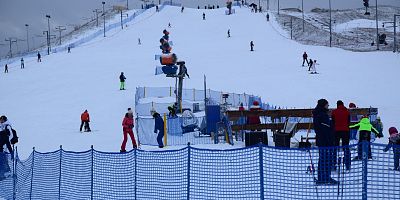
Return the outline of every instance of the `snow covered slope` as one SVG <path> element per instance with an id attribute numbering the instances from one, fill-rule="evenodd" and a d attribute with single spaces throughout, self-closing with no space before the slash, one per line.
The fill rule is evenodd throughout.
<path id="1" fill-rule="evenodd" d="M 44 57 L 42 64 L 32 60 L 26 60 L 26 68 L 22 70 L 15 67 L 11 69 L 9 74 L 0 74 L 0 84 L 2 88 L 2 94 L 0 98 L 0 114 L 7 115 L 20 135 L 19 151 L 24 159 L 29 153 L 34 145 L 38 151 L 47 151 L 56 150 L 61 143 L 64 149 L 77 151 L 89 149 L 92 143 L 97 150 L 112 151 L 119 151 L 122 134 L 121 122 L 126 109 L 134 106 L 134 94 L 136 86 L 174 86 L 174 80 L 160 76 L 154 76 L 154 69 L 157 64 L 153 56 L 160 53 L 158 41 L 170 21 L 170 38 L 174 43 L 173 50 L 181 60 L 185 60 L 191 77 L 185 83 L 186 88 L 203 88 L 203 74 L 207 75 L 208 87 L 218 90 L 234 92 L 244 92 L 262 96 L 264 100 L 280 105 L 299 108 L 314 107 L 318 98 L 327 98 L 333 108 L 337 99 L 342 99 L 345 103 L 354 102 L 360 107 L 374 106 L 379 108 L 385 128 L 400 125 L 398 100 L 400 95 L 397 88 L 400 58 L 398 54 L 382 52 L 360 53 L 351 52 L 340 49 L 314 46 L 306 46 L 283 38 L 277 31 L 282 32 L 272 16 L 272 22 L 266 22 L 264 15 L 252 13 L 246 8 L 236 8 L 236 14 L 229 16 L 225 15 L 225 9 L 209 10 L 186 9 L 182 14 L 178 7 L 167 7 L 159 13 L 152 11 L 154 15 L 131 22 L 128 27 L 118 33 L 103 39 L 102 37 L 88 45 L 72 49 L 72 53 L 63 52 Z M 304 50 L 319 63 L 317 67 L 319 75 L 310 75 L 305 67 L 301 67 L 301 57 Z M 92 133 L 79 133 L 80 113 L 86 109 L 90 112 Z M 127 78 L 126 91 L 119 91 L 119 72 L 124 72 Z M 249 41 L 254 41 L 255 51 L 249 52 Z M 231 30 L 231 38 L 227 38 L 227 29 Z M 142 45 L 137 44 L 137 38 L 141 38 Z M 202 20 L 203 11 L 206 15 L 206 20 Z M 12 67 L 19 64 L 12 62 Z"/>

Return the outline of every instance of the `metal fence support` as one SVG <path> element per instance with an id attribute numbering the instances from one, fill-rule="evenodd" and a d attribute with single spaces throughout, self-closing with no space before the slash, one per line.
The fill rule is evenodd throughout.
<path id="1" fill-rule="evenodd" d="M 187 200 L 190 200 L 190 166 L 191 158 L 190 160 L 191 154 L 191 150 L 190 141 L 188 144 L 188 160 L 187 167 L 188 165 L 187 170 Z"/>
<path id="2" fill-rule="evenodd" d="M 31 170 L 31 179 L 30 188 L 30 192 L 29 199 L 32 200 L 32 190 L 33 186 L 34 170 L 34 163 L 35 151 L 35 147 L 33 147 L 32 157 Z"/>
<path id="3" fill-rule="evenodd" d="M 134 151 L 134 199 L 136 200 L 137 198 L 137 148 L 135 148 Z"/>
<path id="4" fill-rule="evenodd" d="M 13 167 L 13 200 L 17 199 L 16 198 L 16 183 L 17 165 L 16 167 L 17 159 L 17 147 L 16 147 L 12 149 L 14 149 Z M 12 146 L 14 147 L 14 145 Z M 12 154 L 11 156 L 13 156 Z"/>
<path id="5" fill-rule="evenodd" d="M 370 151 L 369 148 L 369 142 L 366 141 L 362 141 L 362 200 L 367 200 L 367 193 L 368 181 L 367 177 L 368 173 L 368 151 Z"/>
<path id="6" fill-rule="evenodd" d="M 59 177 L 58 192 L 58 196 L 59 198 L 57 199 L 61 199 L 61 182 L 62 166 L 62 145 L 60 145 L 60 150 L 58 151 L 60 151 L 59 166 Z"/>
<path id="7" fill-rule="evenodd" d="M 94 152 L 93 145 L 91 145 L 91 200 L 93 200 L 93 173 L 94 157 Z"/>
<path id="8" fill-rule="evenodd" d="M 259 159 L 260 175 L 260 199 L 263 200 L 264 200 L 264 181 L 263 164 L 263 149 L 261 141 L 259 144 Z"/>

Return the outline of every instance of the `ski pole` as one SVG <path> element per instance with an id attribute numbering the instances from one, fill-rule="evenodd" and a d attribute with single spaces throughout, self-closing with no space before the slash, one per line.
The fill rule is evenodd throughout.
<path id="1" fill-rule="evenodd" d="M 338 160 L 338 181 L 337 179 L 338 183 L 337 194 L 337 199 L 339 199 L 340 189 L 340 184 L 341 186 L 340 181 L 340 174 L 341 170 L 340 172 L 341 168 L 340 169 L 341 165 L 341 157 L 339 157 Z"/>

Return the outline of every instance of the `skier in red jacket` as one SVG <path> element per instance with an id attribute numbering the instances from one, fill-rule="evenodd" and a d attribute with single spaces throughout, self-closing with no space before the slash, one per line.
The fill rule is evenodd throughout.
<path id="1" fill-rule="evenodd" d="M 133 115 L 128 113 L 126 113 L 122 123 L 123 129 L 123 137 L 124 135 L 123 141 L 121 145 L 121 149 L 120 152 L 126 152 L 125 146 L 126 147 L 128 133 L 132 141 L 133 148 L 136 149 L 137 147 L 137 146 L 133 132 L 134 122 Z"/>
<path id="2" fill-rule="evenodd" d="M 84 125 L 84 132 L 91 132 L 90 125 L 89 127 L 90 118 L 89 114 L 87 110 L 85 110 L 81 115 L 81 119 L 80 132 L 82 132 L 82 128 Z"/>
<path id="3" fill-rule="evenodd" d="M 337 109 L 333 110 L 332 113 L 332 124 L 334 128 L 335 144 L 334 142 L 335 147 L 340 145 L 340 140 L 342 141 L 342 145 L 344 153 L 344 159 L 343 161 L 346 167 L 346 170 L 350 170 L 351 158 L 350 151 L 348 147 L 350 139 L 350 128 L 349 130 L 350 122 L 350 113 L 341 100 L 337 101 Z M 337 156 L 337 152 L 334 152 L 334 158 L 333 162 L 334 166 L 334 169 L 336 169 Z"/>

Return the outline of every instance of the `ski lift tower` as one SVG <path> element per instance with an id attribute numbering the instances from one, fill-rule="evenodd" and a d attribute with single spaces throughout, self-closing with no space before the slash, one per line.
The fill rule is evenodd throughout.
<path id="1" fill-rule="evenodd" d="M 182 112 L 182 99 L 183 81 L 187 74 L 188 75 L 186 66 L 185 65 L 185 61 L 179 61 L 175 63 L 179 66 L 179 70 L 178 74 L 167 74 L 166 77 L 170 77 L 175 78 L 175 88 L 176 100 L 177 106 L 180 112 Z"/>

